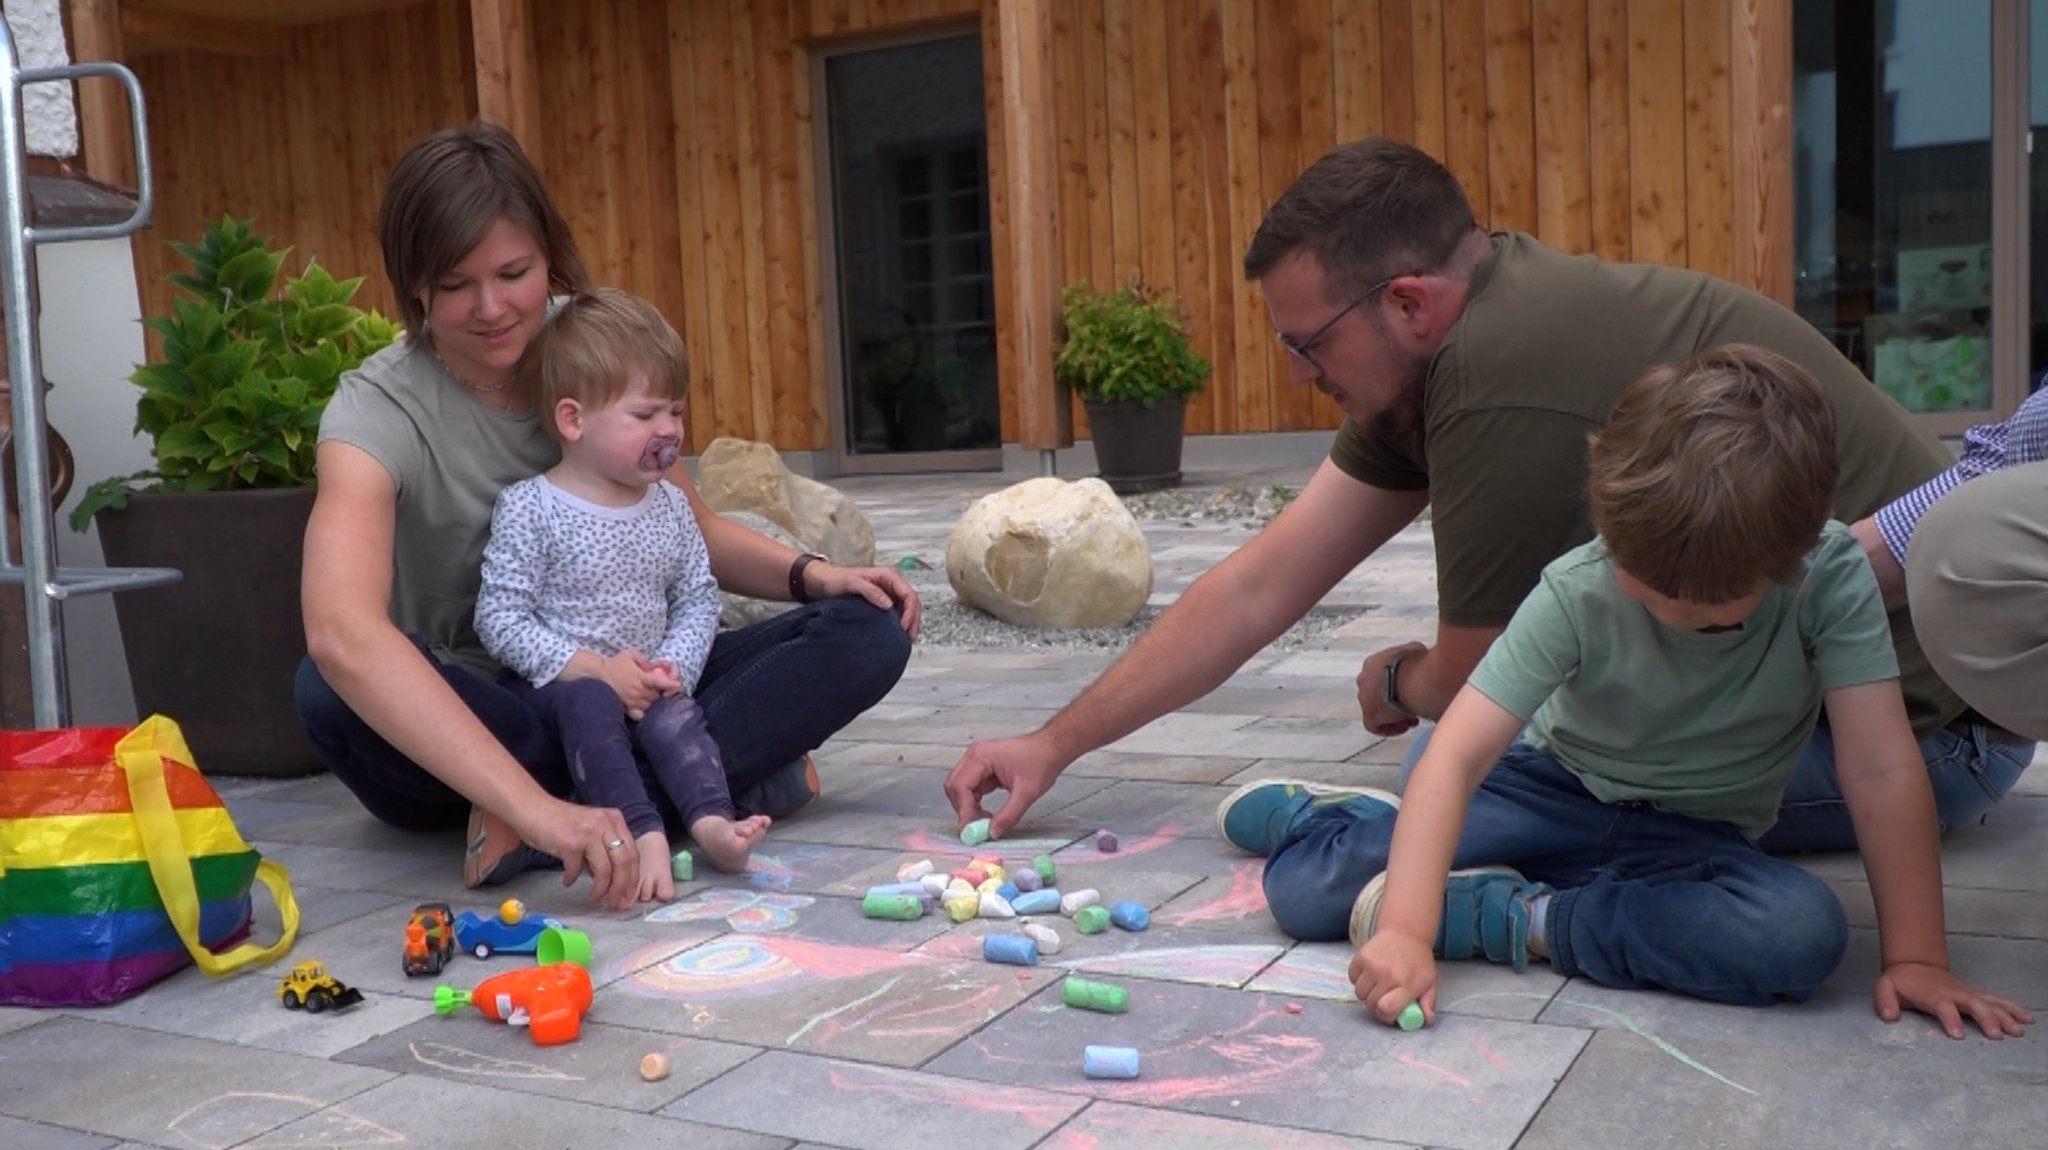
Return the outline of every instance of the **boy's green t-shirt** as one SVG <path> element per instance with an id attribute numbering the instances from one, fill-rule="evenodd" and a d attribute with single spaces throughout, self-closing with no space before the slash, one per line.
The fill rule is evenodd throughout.
<path id="1" fill-rule="evenodd" d="M 1499 627 L 1512 616 L 1545 564 L 1594 535 L 1585 499 L 1588 435 L 1605 422 L 1623 386 L 1645 370 L 1719 344 L 1739 341 L 1772 349 L 1814 372 L 1834 404 L 1840 472 L 1833 515 L 1847 523 L 1860 519 L 1953 464 L 1953 455 L 1802 318 L 1751 290 L 1698 272 L 1658 265 L 1614 263 L 1565 254 L 1518 233 L 1498 233 L 1494 253 L 1475 270 L 1467 307 L 1430 366 L 1420 424 L 1407 436 L 1380 436 L 1347 420 L 1336 436 L 1330 457 L 1347 475 L 1386 490 L 1428 490 L 1437 560 L 1439 614 L 1454 627 Z M 1891 618 L 1910 718 L 1923 737 L 1957 717 L 1965 706 L 1934 674 L 1912 635 L 1910 618 L 1902 607 Z"/>
<path id="2" fill-rule="evenodd" d="M 1471 676 L 1471 686 L 1530 725 L 1526 738 L 1558 759 L 1602 802 L 1641 800 L 1675 813 L 1731 823 L 1754 839 L 1774 824 L 1782 793 L 1814 731 L 1826 690 L 1896 678 L 1897 670 L 1879 589 L 1866 559 L 1845 526 L 1831 522 L 1807 559 L 1798 585 L 1773 587 L 1739 629 L 1711 634 L 1670 629 L 1619 590 L 1604 543 L 1596 537 L 1555 560 Z"/>

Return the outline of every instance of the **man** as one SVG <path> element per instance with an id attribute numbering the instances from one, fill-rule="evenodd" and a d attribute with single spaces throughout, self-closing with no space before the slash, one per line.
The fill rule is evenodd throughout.
<path id="1" fill-rule="evenodd" d="M 1006 833 L 1072 761 L 1209 692 L 1429 505 L 1437 553 L 1440 618 L 1435 646 L 1408 644 L 1371 654 L 1356 681 L 1364 726 L 1375 734 L 1394 735 L 1441 714 L 1550 560 L 1592 536 L 1584 499 L 1587 436 L 1602 423 L 1624 384 L 1647 368 L 1728 341 L 1757 344 L 1793 359 L 1820 378 L 1835 408 L 1842 465 L 1835 506 L 1842 519 L 1861 519 L 1949 464 L 1944 448 L 1800 318 L 1756 293 L 1686 270 L 1564 256 L 1523 235 L 1480 231 L 1457 179 L 1428 155 L 1394 140 L 1368 139 L 1336 148 L 1300 176 L 1267 213 L 1244 258 L 1246 277 L 1259 284 L 1295 381 L 1314 384 L 1347 414 L 1329 456 L 1297 499 L 1256 537 L 1197 581 L 1122 658 L 1035 733 L 971 745 L 945 781 L 960 821 L 982 817 L 981 798 L 1000 788 L 1010 794 L 990 830 Z M 2032 745 L 2001 740 L 1933 675 L 1901 610 L 1891 618 L 1907 701 L 1945 828 L 1978 819 L 1997 798 L 1978 783 L 1985 757 L 2031 759 Z M 1851 849 L 1855 841 L 1832 769 L 1832 740 L 1824 727 L 1808 749 L 1767 846 L 1773 849 Z"/>

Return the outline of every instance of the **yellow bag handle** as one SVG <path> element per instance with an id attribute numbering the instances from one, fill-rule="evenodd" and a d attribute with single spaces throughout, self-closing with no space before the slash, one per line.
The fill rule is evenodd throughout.
<path id="1" fill-rule="evenodd" d="M 200 905 L 189 861 L 161 767 L 164 756 L 189 765 L 194 760 L 178 726 L 167 718 L 155 714 L 136 727 L 116 745 L 115 756 L 125 774 L 132 807 L 155 884 L 172 924 L 197 965 L 208 974 L 218 976 L 248 965 L 268 963 L 288 951 L 294 942 L 301 917 L 284 866 L 272 860 L 260 860 L 255 877 L 270 891 L 282 916 L 282 938 L 266 947 L 249 940 L 220 955 L 201 944 L 199 936 Z"/>

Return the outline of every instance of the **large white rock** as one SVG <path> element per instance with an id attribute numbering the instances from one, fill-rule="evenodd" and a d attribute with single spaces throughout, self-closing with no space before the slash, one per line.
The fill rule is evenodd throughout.
<path id="1" fill-rule="evenodd" d="M 946 559 L 948 580 L 961 601 L 1006 621 L 1025 626 L 1057 628 L 1112 627 L 1126 625 L 1143 608 L 1151 592 L 1153 575 L 1148 545 L 1135 519 L 1105 483 L 1095 477 L 1072 482 L 1048 477 L 1028 480 L 977 500 L 960 519 L 950 536 Z"/>
<path id="2" fill-rule="evenodd" d="M 709 506 L 720 513 L 749 512 L 762 516 L 802 542 L 804 549 L 820 553 L 838 565 L 867 566 L 874 562 L 875 546 L 871 524 L 850 499 L 828 485 L 790 472 L 771 445 L 727 437 L 714 440 L 698 460 L 698 489 Z"/>

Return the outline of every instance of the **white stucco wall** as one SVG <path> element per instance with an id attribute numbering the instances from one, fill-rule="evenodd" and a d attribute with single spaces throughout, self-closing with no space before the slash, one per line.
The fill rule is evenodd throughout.
<path id="1" fill-rule="evenodd" d="M 110 240 L 40 246 L 37 250 L 41 303 L 40 346 L 44 376 L 51 384 L 46 407 L 49 422 L 70 444 L 75 463 L 76 482 L 57 516 L 59 563 L 65 566 L 100 566 L 103 562 L 95 531 L 75 535 L 63 521 L 84 487 L 99 478 L 143 470 L 152 464 L 148 442 L 133 433 L 137 390 L 125 379 L 145 355 L 140 305 L 128 240 Z M 80 724 L 128 724 L 136 719 L 111 596 L 102 594 L 67 601 L 62 610 L 73 721 Z"/>
<path id="2" fill-rule="evenodd" d="M 68 158 L 78 154 L 79 142 L 72 83 L 49 83 L 30 86 L 22 93 L 28 152 L 34 155 Z M 59 0 L 4 0 L 4 16 L 14 39 L 19 64 L 23 69 L 61 66 L 71 62 L 64 36 Z"/>

